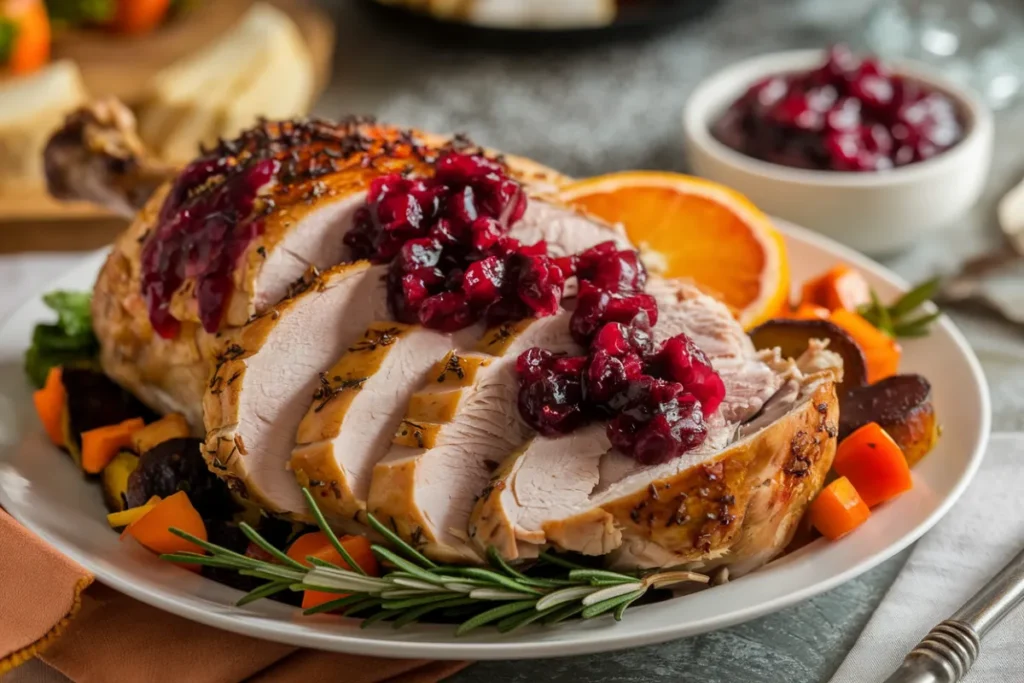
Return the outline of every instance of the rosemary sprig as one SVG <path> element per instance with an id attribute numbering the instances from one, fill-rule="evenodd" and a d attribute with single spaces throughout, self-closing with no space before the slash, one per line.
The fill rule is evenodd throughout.
<path id="1" fill-rule="evenodd" d="M 931 324 L 942 315 L 939 310 L 921 313 L 920 308 L 934 297 L 942 281 L 938 278 L 933 278 L 914 287 L 889 306 L 882 304 L 875 292 L 871 290 L 871 302 L 861 307 L 858 312 L 876 327 L 894 338 L 909 338 L 926 336 L 930 331 Z"/>
<path id="2" fill-rule="evenodd" d="M 305 610 L 302 614 L 334 613 L 346 616 L 362 615 L 364 628 L 388 620 L 397 629 L 437 613 L 462 618 L 455 635 L 463 635 L 483 626 L 495 625 L 499 633 L 508 633 L 534 622 L 550 625 L 575 617 L 590 619 L 610 612 L 620 621 L 626 609 L 651 590 L 687 582 L 708 583 L 706 575 L 683 571 L 667 571 L 638 575 L 584 567 L 558 556 L 542 552 L 535 567 L 544 568 L 544 576 L 530 576 L 527 570 L 512 567 L 491 547 L 487 552 L 492 568 L 437 565 L 370 514 L 367 521 L 392 547 L 376 544 L 370 547 L 387 571 L 380 577 L 369 576 L 351 559 L 318 508 L 315 500 L 305 488 L 304 493 L 318 526 L 353 571 L 310 556 L 308 568 L 277 549 L 245 522 L 238 526 L 253 543 L 269 553 L 275 562 L 256 559 L 199 539 L 175 527 L 169 531 L 197 545 L 208 553 L 180 552 L 160 556 L 166 560 L 232 570 L 267 581 L 236 601 L 239 606 L 270 597 L 285 590 L 313 590 L 339 594 L 338 599 Z"/>

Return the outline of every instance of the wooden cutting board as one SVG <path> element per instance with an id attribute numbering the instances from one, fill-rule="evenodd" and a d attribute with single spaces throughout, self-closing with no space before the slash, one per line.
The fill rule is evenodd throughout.
<path id="1" fill-rule="evenodd" d="M 135 104 L 143 97 L 146 86 L 158 71 L 210 43 L 236 22 L 252 4 L 252 0 L 204 0 L 194 10 L 145 37 L 125 37 L 94 30 L 71 30 L 55 35 L 53 59 L 71 59 L 78 64 L 90 96 L 113 95 L 129 104 Z M 18 233 L 12 239 L 20 245 L 28 241 L 57 241 L 57 236 L 47 231 L 31 234 L 33 222 L 44 222 L 48 225 L 64 220 L 83 221 L 111 220 L 109 214 L 88 203 L 62 203 L 52 200 L 41 187 L 38 193 L 0 194 L 0 251 L 10 251 L 11 229 Z M 313 56 L 317 77 L 317 95 L 330 80 L 335 33 L 329 17 L 309 0 L 264 0 L 287 12 L 297 24 Z"/>

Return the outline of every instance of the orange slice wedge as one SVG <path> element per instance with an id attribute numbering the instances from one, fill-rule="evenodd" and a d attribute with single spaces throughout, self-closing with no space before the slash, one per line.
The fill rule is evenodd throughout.
<path id="1" fill-rule="evenodd" d="M 779 314 L 787 304 L 789 293 L 789 267 L 783 238 L 767 217 L 742 195 L 722 185 L 690 176 L 665 172 L 627 171 L 585 179 L 565 186 L 559 194 L 562 200 L 606 221 L 622 224 L 632 242 L 639 248 L 643 259 L 651 271 L 666 277 L 689 277 L 702 287 L 718 295 L 735 310 L 739 321 L 748 329 Z"/>

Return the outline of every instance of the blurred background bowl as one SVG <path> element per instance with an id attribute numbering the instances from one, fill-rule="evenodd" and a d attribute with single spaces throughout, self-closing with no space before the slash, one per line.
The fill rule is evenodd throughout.
<path id="1" fill-rule="evenodd" d="M 920 65 L 907 62 L 894 62 L 892 72 L 915 80 L 948 95 L 960 105 L 964 118 L 964 138 L 951 148 L 926 161 L 879 172 L 846 172 L 792 168 L 752 158 L 726 146 L 712 135 L 711 128 L 726 109 L 754 83 L 770 75 L 807 70 L 824 63 L 825 55 L 822 50 L 801 50 L 769 54 L 742 61 L 709 77 L 696 88 L 684 107 L 683 122 L 690 168 L 697 174 L 729 186 L 748 196 L 755 204 L 768 213 L 812 229 L 871 255 L 882 255 L 898 252 L 962 217 L 979 198 L 990 168 L 993 139 L 993 114 L 973 92 Z"/>

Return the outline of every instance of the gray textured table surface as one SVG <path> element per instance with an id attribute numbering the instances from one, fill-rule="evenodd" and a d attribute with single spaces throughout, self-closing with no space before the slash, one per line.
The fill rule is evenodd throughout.
<path id="1" fill-rule="evenodd" d="M 576 49 L 470 50 L 442 45 L 382 26 L 348 3 L 337 0 L 332 9 L 340 24 L 336 78 L 316 111 L 321 114 L 372 113 L 384 120 L 439 131 L 464 131 L 482 143 L 533 158 L 579 176 L 629 168 L 685 169 L 679 120 L 681 108 L 690 90 L 708 73 L 746 56 L 784 48 L 813 47 L 857 35 L 858 24 L 872 3 L 861 0 L 788 0 L 727 1 L 703 19 L 648 39 Z M 810 683 L 829 679 L 906 559 L 904 554 L 840 588 L 774 615 L 716 633 L 626 652 L 541 661 L 479 663 L 457 676 L 456 681 L 658 681 L 716 683 Z M 937 239 L 887 263 L 910 280 L 954 268 L 962 259 L 999 243 L 991 213 L 994 200 L 1023 173 L 1024 157 L 1015 145 L 998 145 L 989 191 L 973 213 Z M 1024 414 L 1015 409 L 1024 397 L 1024 344 L 1019 333 L 995 323 L 956 316 L 981 356 L 996 396 L 996 429 L 1018 429 L 1024 426 Z M 1005 142 L 1024 132 L 1024 107 L 998 115 L 998 139 Z"/>

